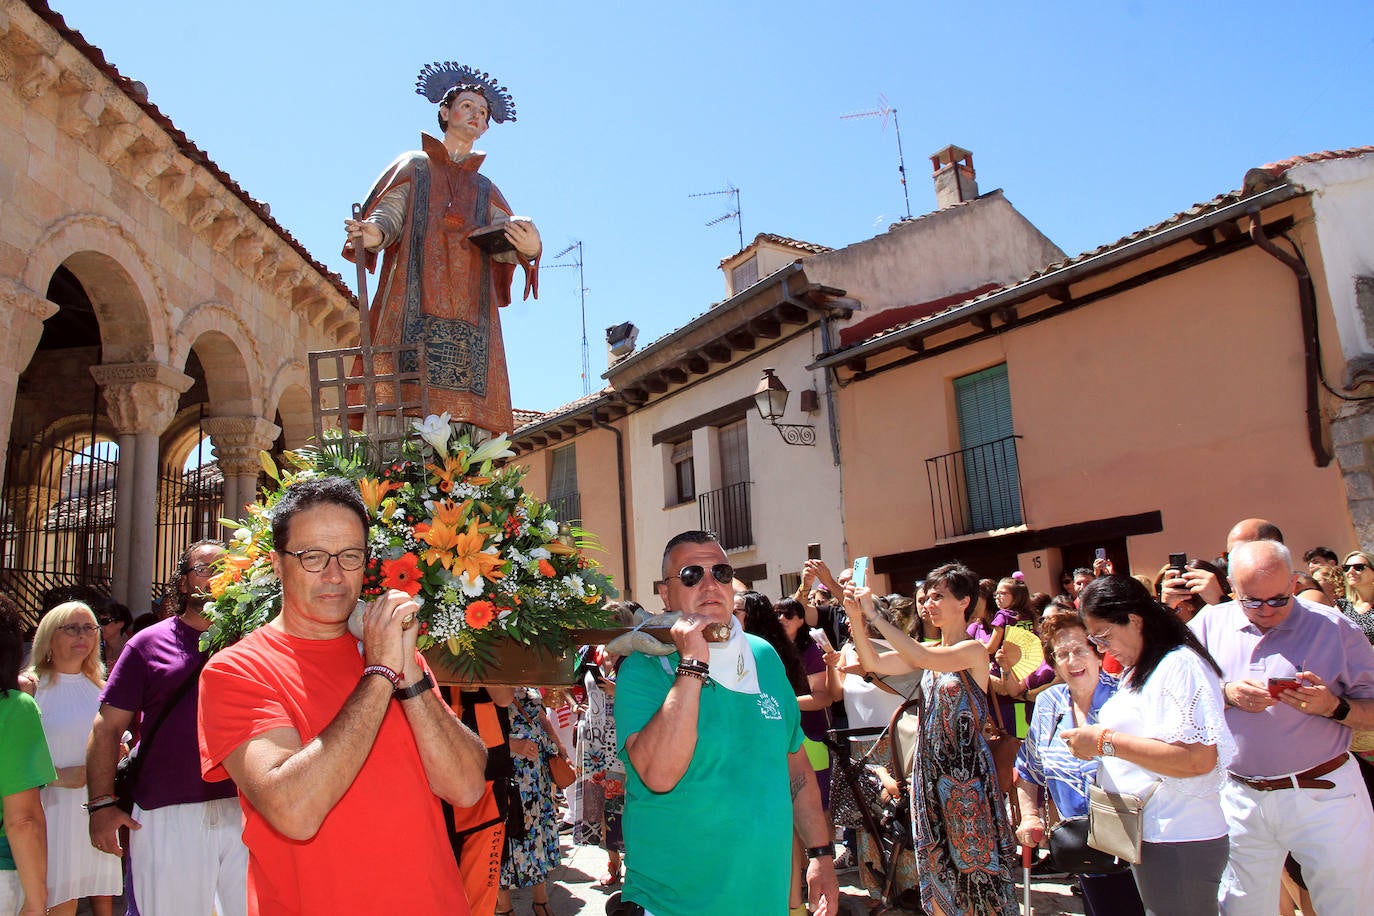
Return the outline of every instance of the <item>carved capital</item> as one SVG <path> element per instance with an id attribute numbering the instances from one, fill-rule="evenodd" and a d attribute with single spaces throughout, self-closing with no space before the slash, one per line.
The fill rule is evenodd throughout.
<path id="1" fill-rule="evenodd" d="M 236 417 L 219 416 L 206 418 L 202 423 L 203 428 L 210 436 L 218 454 L 223 455 L 226 449 L 241 448 L 249 450 L 256 464 L 258 451 L 270 449 L 280 434 L 280 427 L 263 418 L 254 416 L 240 416 Z"/>
<path id="2" fill-rule="evenodd" d="M 7 279 L 0 279 L 0 331 L 0 369 L 17 377 L 29 363 L 41 337 L 44 321 L 57 312 L 58 306 L 20 283 Z"/>
<path id="3" fill-rule="evenodd" d="M 128 364 L 104 364 L 91 367 L 91 374 L 102 389 L 111 421 L 119 434 L 162 433 L 174 417 L 181 396 L 195 382 L 192 378 L 160 363 L 132 363 Z"/>

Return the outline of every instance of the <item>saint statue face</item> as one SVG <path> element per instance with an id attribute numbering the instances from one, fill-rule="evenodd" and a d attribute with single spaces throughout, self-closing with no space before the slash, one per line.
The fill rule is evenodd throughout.
<path id="1" fill-rule="evenodd" d="M 441 105 L 441 109 L 446 115 L 448 124 L 446 134 L 456 133 L 460 138 L 470 143 L 474 142 L 485 133 L 489 125 L 489 108 L 485 97 L 478 93 L 465 91 L 458 94 L 447 109 Z"/>

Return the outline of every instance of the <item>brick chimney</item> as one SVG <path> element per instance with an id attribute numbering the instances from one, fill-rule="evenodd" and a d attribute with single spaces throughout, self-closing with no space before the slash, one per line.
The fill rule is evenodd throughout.
<path id="1" fill-rule="evenodd" d="M 971 152 L 957 146 L 951 145 L 930 156 L 938 210 L 942 210 L 962 202 L 976 199 L 979 195 Z"/>

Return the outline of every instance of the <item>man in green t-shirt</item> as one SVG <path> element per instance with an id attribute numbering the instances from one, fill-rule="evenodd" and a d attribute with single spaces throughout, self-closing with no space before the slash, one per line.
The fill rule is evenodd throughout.
<path id="1" fill-rule="evenodd" d="M 690 530 L 671 539 L 665 549 L 659 594 L 667 610 L 683 612 L 671 633 L 678 652 L 662 658 L 633 654 L 621 666 L 617 680 L 615 714 L 620 756 L 627 764 L 626 801 L 623 819 L 627 872 L 623 898 L 653 915 L 778 916 L 787 912 L 793 829 L 807 850 L 809 894 L 813 912 L 838 914 L 839 892 L 834 870 L 831 828 L 821 806 L 815 773 L 803 750 L 797 701 L 777 655 L 765 641 L 743 633 L 733 615 L 733 570 L 713 534 Z M 710 624 L 729 624 L 732 633 L 727 643 L 708 644 L 703 631 Z"/>

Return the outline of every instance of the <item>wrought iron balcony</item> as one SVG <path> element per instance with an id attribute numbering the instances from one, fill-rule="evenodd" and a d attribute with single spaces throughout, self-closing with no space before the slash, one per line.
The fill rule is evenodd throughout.
<path id="1" fill-rule="evenodd" d="M 927 459 L 926 466 L 932 502 L 932 516 L 935 538 L 939 540 L 1023 524 L 1022 497 L 1016 442 L 1021 436 L 1014 435 Z"/>
<path id="2" fill-rule="evenodd" d="M 754 545 L 750 499 L 751 483 L 747 481 L 699 494 L 697 498 L 700 515 L 700 526 L 702 530 L 714 532 L 723 548 L 728 550 Z"/>
<path id="3" fill-rule="evenodd" d="M 573 524 L 581 522 L 580 493 L 575 492 L 570 494 L 550 498 L 547 503 L 554 509 L 557 522 Z"/>

